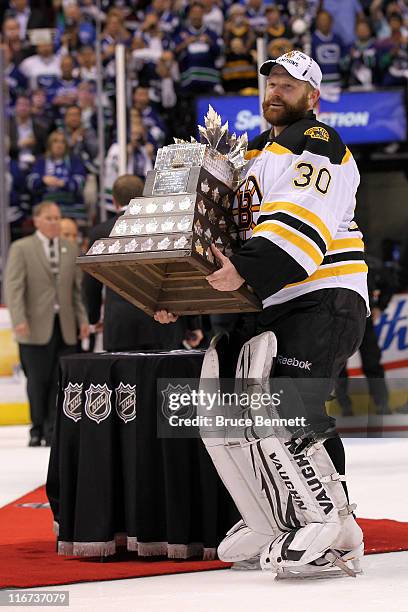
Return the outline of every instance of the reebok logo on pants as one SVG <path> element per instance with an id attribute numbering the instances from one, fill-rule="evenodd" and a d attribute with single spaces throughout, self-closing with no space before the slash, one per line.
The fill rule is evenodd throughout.
<path id="1" fill-rule="evenodd" d="M 312 362 L 306 361 L 299 361 L 297 358 L 293 357 L 290 358 L 279 355 L 277 357 L 277 363 L 281 365 L 286 365 L 310 371 L 311 370 Z"/>

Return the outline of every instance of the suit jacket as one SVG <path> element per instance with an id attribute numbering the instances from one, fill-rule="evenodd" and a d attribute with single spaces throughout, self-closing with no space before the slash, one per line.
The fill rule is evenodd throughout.
<path id="1" fill-rule="evenodd" d="M 48 344 L 52 334 L 54 325 L 54 305 L 57 301 L 59 305 L 59 316 L 62 335 L 66 344 L 73 345 L 77 343 L 77 330 L 79 325 L 88 321 L 81 297 L 81 272 L 76 264 L 77 250 L 76 246 L 66 240 L 60 239 L 59 264 L 59 274 L 56 281 L 51 270 L 49 261 L 39 238 L 34 235 L 15 241 L 10 248 L 5 274 L 5 283 L 6 303 L 9 309 L 13 327 L 27 320 L 30 327 L 30 336 L 16 338 L 20 344 Z"/>
<path id="2" fill-rule="evenodd" d="M 27 24 L 27 31 L 31 29 L 41 28 L 45 28 L 50 27 L 49 20 L 46 10 L 36 9 L 35 8 L 30 10 L 29 18 Z M 16 12 L 13 8 L 6 10 L 4 18 L 16 18 Z"/>
<path id="3" fill-rule="evenodd" d="M 45 150 L 45 144 L 49 133 L 43 124 L 34 117 L 32 120 L 33 128 L 33 132 L 36 142 L 32 149 L 33 156 L 37 156 L 43 154 Z M 15 119 L 11 117 L 9 124 L 10 146 L 10 158 L 17 159 L 19 154 L 17 125 Z"/>
<path id="4" fill-rule="evenodd" d="M 159 323 L 115 292 L 107 287 L 104 315 L 103 348 L 108 351 L 120 351 L 149 349 L 168 350 L 180 348 L 186 329 L 196 329 L 202 326 L 198 317 L 180 317 L 176 323 L 165 325 Z M 91 325 L 100 321 L 102 301 L 102 283 L 89 275 L 84 273 L 83 285 L 84 299 Z M 116 216 L 90 229 L 90 246 L 98 239 L 107 237 L 115 224 L 117 218 Z"/>

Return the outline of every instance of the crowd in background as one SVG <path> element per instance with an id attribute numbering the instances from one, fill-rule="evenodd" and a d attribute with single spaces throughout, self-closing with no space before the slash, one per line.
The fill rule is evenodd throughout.
<path id="1" fill-rule="evenodd" d="M 323 70 L 323 87 L 405 86 L 408 76 L 408 0 L 282 0 L 274 2 L 247 0 L 232 3 L 227 0 L 128 0 L 101 0 L 100 5 L 90 0 L 11 0 L 0 8 L 2 43 L 6 64 L 9 170 L 6 182 L 10 200 L 9 218 L 13 240 L 31 232 L 31 209 L 39 201 L 51 200 L 59 204 L 63 215 L 77 220 L 84 230 L 95 222 L 98 200 L 99 150 L 97 132 L 97 68 L 96 43 L 99 26 L 103 68 L 103 107 L 105 146 L 104 158 L 106 188 L 109 205 L 110 189 L 118 175 L 118 146 L 116 140 L 115 101 L 115 45 L 125 44 L 128 94 L 128 173 L 142 177 L 152 168 L 157 149 L 175 137 L 188 138 L 194 129 L 194 97 L 201 94 L 254 93 L 257 87 L 256 37 L 264 37 L 269 58 L 299 47 L 313 56 Z M 52 28 L 52 33 L 43 32 L 38 38 L 37 28 Z"/>
<path id="2" fill-rule="evenodd" d="M 75 261 L 77 251 L 72 242 L 84 249 L 87 235 L 90 241 L 109 234 L 115 221 L 113 217 L 98 225 L 101 162 L 103 167 L 106 202 L 117 215 L 122 213 L 130 198 L 141 194 L 147 172 L 153 168 L 157 150 L 177 137 L 187 139 L 196 131 L 195 97 L 203 94 L 218 95 L 236 93 L 244 96 L 257 93 L 257 38 L 263 38 L 269 59 L 300 48 L 317 60 L 323 72 L 322 95 L 329 96 L 342 88 L 406 87 L 408 76 L 408 0 L 278 0 L 264 3 L 260 0 L 151 0 L 10 0 L 0 5 L 1 45 L 4 60 L 7 121 L 7 166 L 6 187 L 9 199 L 8 213 L 13 243 L 6 268 L 7 303 L 19 345 L 21 362 L 27 378 L 33 426 L 30 433 L 30 446 L 50 444 L 55 403 L 56 365 L 62 353 L 77 350 L 78 335 L 83 341 L 90 333 L 88 322 L 103 333 L 104 348 L 109 351 L 203 346 L 217 327 L 225 329 L 236 324 L 234 317 L 181 317 L 173 326 L 162 326 L 110 290 L 102 301 L 102 285 L 87 275 L 81 280 Z M 115 46 L 122 42 L 126 51 L 127 137 L 127 175 L 119 177 L 119 148 L 116 130 L 116 77 Z M 382 380 L 372 393 L 378 411 L 389 412 L 388 399 L 378 346 L 365 371 Z M 344 380 L 341 388 L 344 413 L 351 410 Z M 101 130 L 106 149 L 101 151 Z"/>

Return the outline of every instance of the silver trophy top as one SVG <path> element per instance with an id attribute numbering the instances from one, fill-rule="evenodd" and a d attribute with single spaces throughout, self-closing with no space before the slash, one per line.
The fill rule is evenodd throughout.
<path id="1" fill-rule="evenodd" d="M 240 183 L 241 173 L 246 164 L 245 155 L 247 150 L 248 140 L 246 133 L 239 137 L 234 134 L 230 135 L 228 129 L 228 122 L 222 125 L 221 117 L 209 104 L 209 110 L 204 119 L 205 127 L 199 125 L 200 142 L 191 136 L 191 143 L 175 138 L 175 144 L 163 147 L 158 151 L 155 164 L 155 170 L 166 170 L 196 166 L 203 166 L 213 171 L 215 164 L 218 170 L 217 174 L 221 171 L 220 179 L 225 181 L 232 186 Z"/>

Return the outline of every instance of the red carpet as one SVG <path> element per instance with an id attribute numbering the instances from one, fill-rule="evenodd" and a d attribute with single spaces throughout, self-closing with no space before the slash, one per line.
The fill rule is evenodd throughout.
<path id="1" fill-rule="evenodd" d="M 140 560 L 135 557 L 135 553 L 124 553 L 104 562 L 87 558 L 59 557 L 55 551 L 55 537 L 52 530 L 52 517 L 50 509 L 33 506 L 47 502 L 44 487 L 40 487 L 14 502 L 0 509 L 0 588 L 15 587 L 19 588 L 56 585 L 92 581 L 99 581 L 218 569 L 230 566 L 219 561 L 206 561 Z M 365 532 L 366 554 L 408 550 L 408 524 L 390 520 L 359 519 L 359 523 Z M 32 507 L 22 507 L 18 505 L 32 503 Z"/>

